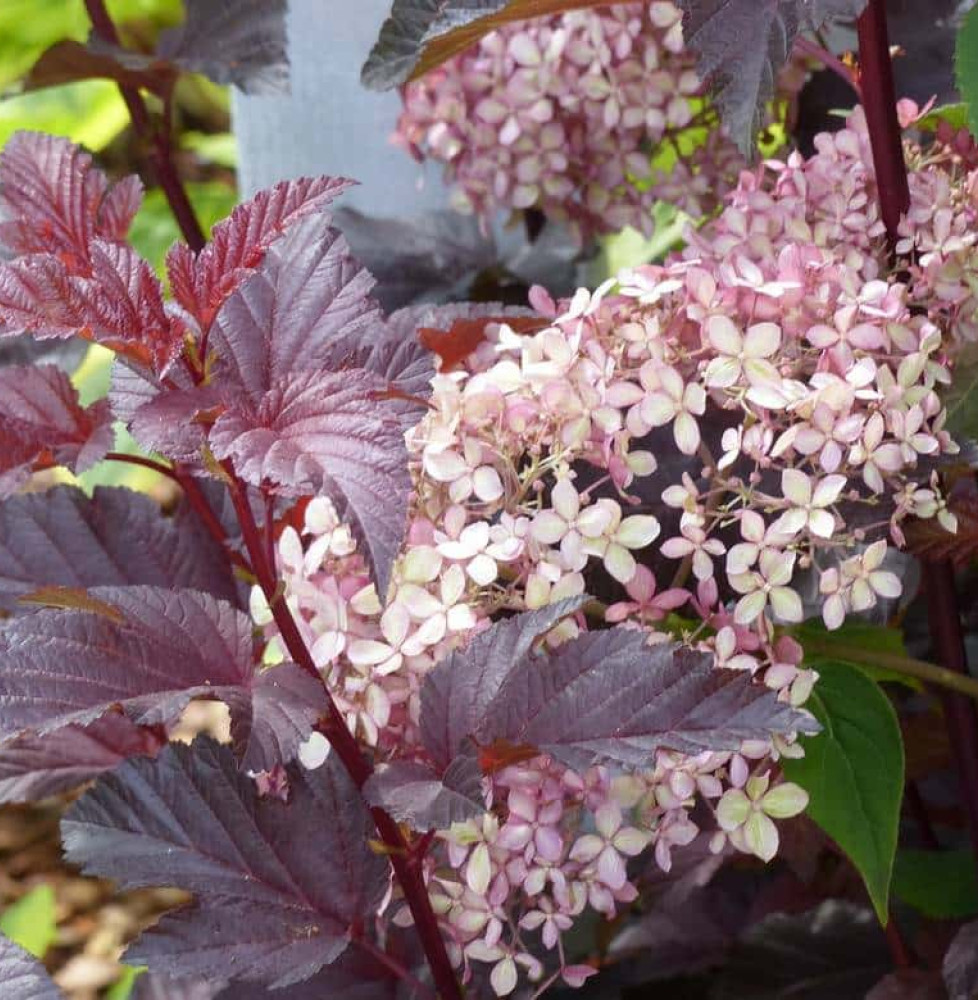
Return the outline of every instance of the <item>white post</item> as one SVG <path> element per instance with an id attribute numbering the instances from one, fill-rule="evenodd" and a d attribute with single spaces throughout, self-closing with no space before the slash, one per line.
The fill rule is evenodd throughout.
<path id="1" fill-rule="evenodd" d="M 447 199 L 438 164 L 420 166 L 404 151 L 389 144 L 401 102 L 396 92 L 380 94 L 366 90 L 360 83 L 360 70 L 390 9 L 391 0 L 290 0 L 289 27 L 292 84 L 290 97 L 248 97 L 235 92 L 233 110 L 240 151 L 239 178 L 243 198 L 282 179 L 319 174 L 343 175 L 359 181 L 361 186 L 343 197 L 343 204 L 375 216 L 413 216 L 446 206 Z"/>

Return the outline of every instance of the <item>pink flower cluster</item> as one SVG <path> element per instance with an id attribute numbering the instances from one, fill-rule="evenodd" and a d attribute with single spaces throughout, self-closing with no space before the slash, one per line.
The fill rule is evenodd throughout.
<path id="1" fill-rule="evenodd" d="M 580 241 L 629 226 L 651 235 L 653 203 L 664 199 L 698 217 L 712 212 L 735 182 L 744 160 L 719 128 L 694 67 L 695 58 L 683 48 L 680 11 L 670 0 L 657 0 L 567 13 L 507 26 L 484 37 L 475 47 L 405 87 L 396 140 L 418 156 L 444 162 L 457 209 L 484 215 L 495 209 L 537 209 L 568 224 Z"/>
<path id="2" fill-rule="evenodd" d="M 632 270 L 558 305 L 540 288 L 531 297 L 546 327 L 522 335 L 502 320 L 488 324 L 486 341 L 460 367 L 435 377 L 429 415 L 408 433 L 416 490 L 408 541 L 385 605 L 377 598 L 348 529 L 324 499 L 309 504 L 301 532 L 287 528 L 278 545 L 287 598 L 353 730 L 383 759 L 423 757 L 418 730 L 420 686 L 430 667 L 504 612 L 530 610 L 586 591 L 585 573 L 603 578 L 615 599 L 562 622 L 545 640 L 556 646 L 581 630 L 614 622 L 646 630 L 650 644 L 677 637 L 713 654 L 718 665 L 748 671 L 787 702 L 803 706 L 816 679 L 790 629 L 805 617 L 805 594 L 813 593 L 828 628 L 901 593 L 900 579 L 887 567 L 891 543 L 901 544 L 904 519 L 937 517 L 953 531 L 937 476 L 937 461 L 957 449 L 945 430 L 940 388 L 948 382 L 952 345 L 971 336 L 976 317 L 963 292 L 974 264 L 972 178 L 947 157 L 914 151 L 913 206 L 904 226 L 908 266 L 889 270 L 864 120 L 858 109 L 840 133 L 821 136 L 810 160 L 797 155 L 745 172 L 720 217 L 689 236 L 682 259 Z M 592 970 L 564 953 L 565 934 L 587 908 L 610 918 L 637 897 L 642 854 L 667 871 L 673 854 L 702 833 L 716 852 L 731 848 L 769 861 L 779 848 L 776 820 L 796 815 L 808 802 L 802 789 L 781 780 L 777 760 L 803 752 L 791 739 L 746 743 L 736 752 L 688 755 L 660 750 L 641 773 L 622 775 L 597 767 L 578 774 L 545 757 L 510 765 L 484 779 L 485 815 L 438 833 L 428 861 L 429 888 L 454 960 L 466 975 L 487 975 L 496 995 L 509 995 L 520 981 L 581 983 Z M 256 596 L 255 620 L 269 626 L 268 609 Z M 948 299 L 940 292 L 958 279 L 961 295 Z"/>

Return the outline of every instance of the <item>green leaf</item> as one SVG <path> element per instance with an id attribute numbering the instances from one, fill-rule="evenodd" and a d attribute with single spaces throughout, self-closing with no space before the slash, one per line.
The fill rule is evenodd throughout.
<path id="1" fill-rule="evenodd" d="M 892 886 L 894 895 L 928 917 L 939 919 L 964 919 L 978 914 L 978 874 L 971 850 L 943 851 L 901 850 L 897 855 L 894 869 Z"/>
<path id="2" fill-rule="evenodd" d="M 858 670 L 877 683 L 894 682 L 918 691 L 924 688 L 920 681 L 887 667 L 872 662 L 874 654 L 880 654 L 907 657 L 902 631 L 856 620 L 847 621 L 841 628 L 829 631 L 819 620 L 810 620 L 792 629 L 792 633 L 805 649 L 805 665 L 819 671 L 825 661 L 844 663 Z"/>
<path id="3" fill-rule="evenodd" d="M 955 103 L 934 107 L 914 124 L 920 131 L 934 132 L 942 122 L 947 122 L 953 129 L 957 130 L 968 127 L 968 107 L 963 103 Z"/>
<path id="4" fill-rule="evenodd" d="M 133 992 L 138 977 L 145 972 L 145 967 L 133 967 L 124 965 L 122 975 L 109 989 L 106 994 L 106 1000 L 129 1000 Z"/>
<path id="5" fill-rule="evenodd" d="M 881 923 L 887 923 L 890 883 L 897 843 L 900 810 L 904 780 L 904 748 L 896 715 L 887 697 L 873 681 L 848 664 L 826 660 L 819 663 L 820 677 L 807 706 L 823 726 L 822 734 L 802 739 L 806 757 L 783 762 L 786 777 L 805 788 L 811 798 L 807 814 L 829 835 L 848 856 L 862 876 Z"/>
<path id="6" fill-rule="evenodd" d="M 57 932 L 55 895 L 51 885 L 40 885 L 4 910 L 0 918 L 0 931 L 35 957 L 41 960 L 56 939 Z"/>
<path id="7" fill-rule="evenodd" d="M 109 81 L 96 80 L 45 89 L 0 101 L 0 145 L 5 144 L 12 134 L 21 129 L 31 129 L 64 136 L 96 152 L 106 147 L 129 123 L 128 111 L 116 85 Z"/>
<path id="8" fill-rule="evenodd" d="M 973 8 L 965 17 L 957 37 L 955 55 L 955 73 L 957 88 L 967 108 L 967 119 L 972 134 L 978 134 L 978 8 Z"/>

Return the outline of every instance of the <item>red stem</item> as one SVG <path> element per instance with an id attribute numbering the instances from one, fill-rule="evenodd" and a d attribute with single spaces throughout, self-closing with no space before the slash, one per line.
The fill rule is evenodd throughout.
<path id="1" fill-rule="evenodd" d="M 959 615 L 953 567 L 950 561 L 924 562 L 924 587 L 927 594 L 929 619 L 936 659 L 945 666 L 960 673 L 968 673 L 964 637 Z M 941 697 L 950 743 L 956 762 L 973 850 L 978 860 L 978 715 L 970 698 L 944 691 Z"/>
<path id="2" fill-rule="evenodd" d="M 881 212 L 891 247 L 897 243 L 899 219 L 909 208 L 909 186 L 896 107 L 896 98 L 889 48 L 884 0 L 870 0 L 858 23 L 861 88 L 873 155 Z M 927 594 L 929 618 L 936 657 L 944 666 L 960 673 L 968 673 L 963 632 L 959 615 L 953 568 L 948 560 L 924 563 L 924 588 Z M 978 714 L 968 698 L 954 694 L 944 694 L 942 698 L 951 744 L 956 757 L 973 848 L 978 858 Z"/>
<path id="3" fill-rule="evenodd" d="M 105 460 L 134 465 L 149 469 L 180 484 L 180 478 L 172 467 L 148 458 L 132 454 L 112 452 L 105 455 Z"/>
<path id="4" fill-rule="evenodd" d="M 896 111 L 896 99 L 889 45 L 884 0 L 870 0 L 858 21 L 860 84 L 872 150 L 882 217 L 891 245 L 896 243 L 900 217 L 909 209 L 910 200 L 908 180 L 902 145 L 902 135 Z"/>
<path id="5" fill-rule="evenodd" d="M 362 788 L 373 773 L 373 768 L 350 731 L 308 649 L 279 587 L 275 567 L 268 564 L 264 543 L 242 483 L 226 464 L 231 479 L 230 492 L 242 531 L 242 536 L 257 578 L 271 610 L 282 640 L 295 663 L 323 684 L 327 703 L 326 711 L 317 728 L 326 737 L 358 788 Z M 404 837 L 398 824 L 383 810 L 371 808 L 371 814 L 381 839 L 388 849 L 389 857 L 411 912 L 432 973 L 438 996 L 443 1000 L 461 1000 L 461 992 L 434 913 L 423 877 L 422 860 Z"/>
<path id="6" fill-rule="evenodd" d="M 155 127 L 146 104 L 137 88 L 121 84 L 119 88 L 128 109 L 137 134 L 148 141 L 151 147 L 151 157 L 158 181 L 168 201 L 186 242 L 195 251 L 202 249 L 206 242 L 206 238 L 180 179 L 174 162 L 170 130 L 170 96 L 165 97 L 164 128 Z M 120 38 L 103 0 L 85 0 L 86 9 L 96 34 L 109 44 L 119 46 Z"/>

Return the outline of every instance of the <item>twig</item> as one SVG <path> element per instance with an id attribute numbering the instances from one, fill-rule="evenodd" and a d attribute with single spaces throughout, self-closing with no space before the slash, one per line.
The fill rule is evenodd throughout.
<path id="1" fill-rule="evenodd" d="M 169 126 L 172 96 L 168 94 L 164 100 L 164 128 L 155 127 L 146 104 L 137 88 L 121 84 L 119 88 L 130 114 L 136 132 L 151 145 L 151 156 L 159 183 L 165 195 L 186 242 L 197 253 L 206 243 L 205 236 L 175 167 Z M 115 46 L 121 45 L 119 35 L 103 0 L 85 0 L 85 5 L 95 32 L 103 41 Z"/>
<path id="2" fill-rule="evenodd" d="M 825 48 L 814 41 L 803 36 L 798 36 L 795 40 L 793 48 L 819 62 L 827 69 L 832 71 L 853 89 L 857 96 L 861 100 L 861 88 L 858 80 L 852 69 L 836 56 Z"/>
<path id="3" fill-rule="evenodd" d="M 859 646 L 813 636 L 806 633 L 804 638 L 798 637 L 807 653 L 815 653 L 870 667 L 885 668 L 892 671 L 974 699 L 978 699 L 978 680 L 951 669 L 924 661 L 876 650 L 868 650 Z"/>
<path id="4" fill-rule="evenodd" d="M 105 460 L 143 467 L 168 478 L 179 484 L 181 480 L 173 467 L 142 456 L 116 452 L 110 452 L 104 456 Z"/>

